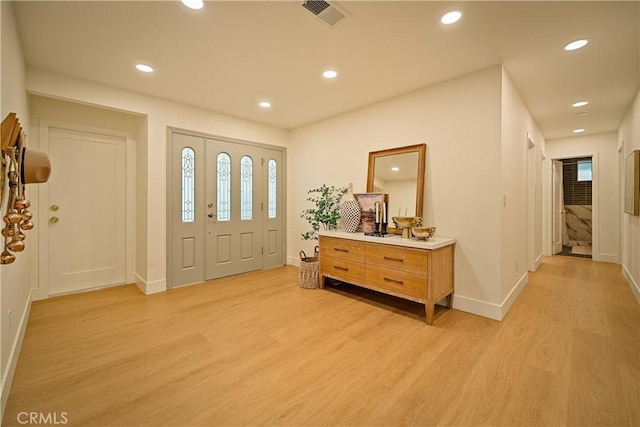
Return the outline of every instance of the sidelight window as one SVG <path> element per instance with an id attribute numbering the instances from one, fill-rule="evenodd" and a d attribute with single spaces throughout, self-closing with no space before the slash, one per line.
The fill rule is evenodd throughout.
<path id="1" fill-rule="evenodd" d="M 241 169 L 241 193 L 240 197 L 241 205 L 241 220 L 252 220 L 253 208 L 252 202 L 253 200 L 253 164 L 252 159 L 248 156 L 243 156 L 240 163 Z"/>
<path id="2" fill-rule="evenodd" d="M 189 147 L 182 148 L 181 156 L 182 200 L 182 222 L 194 222 L 195 218 L 195 153 L 193 149 Z"/>
<path id="3" fill-rule="evenodd" d="M 217 221 L 229 221 L 231 217 L 231 159 L 229 155 L 223 152 L 217 156 Z"/>
<path id="4" fill-rule="evenodd" d="M 277 217 L 277 162 L 273 159 L 268 160 L 268 218 L 272 219 Z"/>

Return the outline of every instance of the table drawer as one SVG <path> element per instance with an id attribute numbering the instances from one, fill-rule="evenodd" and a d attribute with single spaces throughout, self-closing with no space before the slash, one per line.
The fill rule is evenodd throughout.
<path id="1" fill-rule="evenodd" d="M 375 244 L 366 244 L 366 263 L 370 265 L 399 270 L 419 274 L 427 275 L 428 263 L 428 252 L 423 250 L 395 246 Z"/>
<path id="2" fill-rule="evenodd" d="M 330 257 L 323 254 L 321 258 L 320 269 L 320 275 L 356 284 L 360 284 L 364 283 L 365 277 L 365 268 L 363 263 L 339 258 Z"/>
<path id="3" fill-rule="evenodd" d="M 366 280 L 367 284 L 373 287 L 408 296 L 425 301 L 427 296 L 427 279 L 426 274 L 420 275 L 397 270 L 374 266 L 367 265 L 366 272 Z"/>
<path id="4" fill-rule="evenodd" d="M 322 236 L 320 238 L 319 246 L 322 256 L 326 256 L 335 257 L 340 259 L 351 260 L 360 262 L 364 262 L 365 255 L 365 244 L 362 242 L 353 241 L 344 239 L 339 239 Z"/>

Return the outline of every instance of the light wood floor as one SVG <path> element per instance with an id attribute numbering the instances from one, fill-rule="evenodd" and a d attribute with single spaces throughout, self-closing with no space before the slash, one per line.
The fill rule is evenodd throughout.
<path id="1" fill-rule="evenodd" d="M 16 418 L 19 412 L 66 413 L 69 425 L 85 426 L 348 425 L 366 426 L 423 425 L 559 426 L 640 425 L 640 308 L 616 265 L 560 256 L 545 259 L 502 323 L 454 310 L 437 312 L 434 327 L 425 326 L 423 306 L 347 286 L 326 290 L 307 290 L 297 287 L 297 268 L 286 267 L 248 274 L 144 297 L 133 285 L 35 302 L 4 418 L 4 426 L 19 425 Z"/>

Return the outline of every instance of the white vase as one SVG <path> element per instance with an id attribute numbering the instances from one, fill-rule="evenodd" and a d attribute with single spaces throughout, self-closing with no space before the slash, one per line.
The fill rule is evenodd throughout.
<path id="1" fill-rule="evenodd" d="M 353 195 L 352 185 L 350 182 L 348 192 L 342 205 L 340 211 L 340 217 L 342 221 L 345 231 L 351 233 L 355 232 L 357 229 L 361 219 L 361 209 L 359 204 Z"/>

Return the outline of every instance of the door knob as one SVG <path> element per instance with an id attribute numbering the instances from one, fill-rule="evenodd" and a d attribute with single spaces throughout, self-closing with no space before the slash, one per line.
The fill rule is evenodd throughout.
<path id="1" fill-rule="evenodd" d="M 55 216 L 49 219 L 49 222 L 53 224 L 57 223 L 59 220 L 59 218 Z"/>
<path id="2" fill-rule="evenodd" d="M 50 206 L 50 210 L 56 212 L 54 211 L 58 211 L 59 210 L 59 206 L 54 204 Z"/>
<path id="3" fill-rule="evenodd" d="M 214 212 L 209 212 L 208 215 L 209 218 L 213 218 L 216 217 L 216 214 L 212 213 Z"/>

